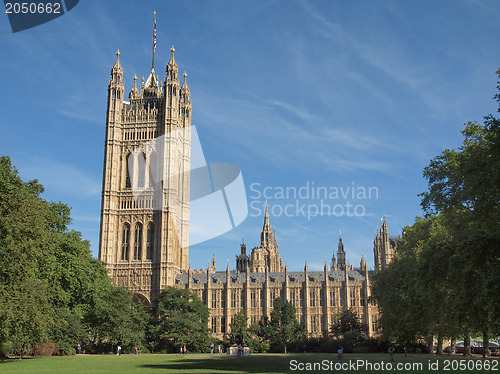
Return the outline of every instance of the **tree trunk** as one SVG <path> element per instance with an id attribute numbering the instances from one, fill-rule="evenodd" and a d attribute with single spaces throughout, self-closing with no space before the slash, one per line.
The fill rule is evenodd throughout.
<path id="1" fill-rule="evenodd" d="M 432 354 L 433 348 L 433 336 L 431 336 L 427 338 L 427 345 L 430 353 L 431 352 Z"/>
<path id="2" fill-rule="evenodd" d="M 284 347 L 284 353 L 287 354 L 287 349 L 285 344 Z"/>
<path id="3" fill-rule="evenodd" d="M 471 336 L 467 335 L 464 340 L 464 350 L 463 355 L 465 356 L 469 356 L 471 355 L 470 344 L 470 337 Z"/>
<path id="4" fill-rule="evenodd" d="M 489 346 L 489 339 L 488 328 L 486 328 L 483 332 L 483 358 L 488 357 L 490 357 Z"/>
<path id="5" fill-rule="evenodd" d="M 443 339 L 441 334 L 439 334 L 438 337 L 437 342 L 437 346 L 436 353 L 437 355 L 441 355 L 443 350 Z"/>

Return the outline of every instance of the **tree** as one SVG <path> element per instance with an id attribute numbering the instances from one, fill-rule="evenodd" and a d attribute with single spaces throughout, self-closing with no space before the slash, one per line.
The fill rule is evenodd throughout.
<path id="1" fill-rule="evenodd" d="M 236 313 L 233 317 L 233 321 L 230 325 L 231 333 L 236 334 L 246 335 L 248 329 L 247 325 L 248 317 L 245 316 L 244 311 L 243 309 Z"/>
<path id="2" fill-rule="evenodd" d="M 450 230 L 454 238 L 454 249 L 449 260 L 457 265 L 456 278 L 461 287 L 460 297 L 456 298 L 457 303 L 456 308 L 462 308 L 465 304 L 469 313 L 473 313 L 475 328 L 483 332 L 483 345 L 488 348 L 488 340 L 492 328 L 494 333 L 500 332 L 500 255 L 498 251 L 500 243 L 500 120 L 491 115 L 485 117 L 484 125 L 469 121 L 462 132 L 464 139 L 463 145 L 457 150 L 446 150 L 432 160 L 424 170 L 424 176 L 428 181 L 429 191 L 422 194 L 422 206 L 428 214 L 437 213 L 444 215 L 450 224 Z M 494 96 L 500 105 L 500 93 Z M 500 69 L 496 72 L 500 79 Z M 500 83 L 497 87 L 500 92 Z"/>
<path id="3" fill-rule="evenodd" d="M 0 306 L 0 343 L 10 342 L 10 349 L 21 358 L 32 344 L 46 340 L 50 336 L 52 308 L 48 292 L 52 286 L 40 274 L 50 254 L 46 249 L 51 247 L 50 234 L 50 226 L 46 220 L 50 213 L 50 206 L 43 200 L 39 198 L 39 194 L 43 192 L 43 187 L 35 181 L 25 183 L 19 178 L 17 170 L 13 167 L 9 158 L 4 156 L 0 156 Z"/>
<path id="4" fill-rule="evenodd" d="M 177 352 L 179 348 L 185 345 L 190 351 L 203 351 L 207 349 L 210 335 L 208 327 L 208 323 L 209 311 L 207 306 L 202 302 L 198 296 L 187 289 L 181 289 L 172 287 L 168 287 L 161 291 L 161 292 L 153 302 L 152 307 L 152 313 L 154 321 L 150 327 L 150 339 L 156 346 L 156 350 L 166 350 L 172 352 Z"/>
<path id="5" fill-rule="evenodd" d="M 287 353 L 287 345 L 292 344 L 301 339 L 304 335 L 304 327 L 296 320 L 296 312 L 295 308 L 291 303 L 280 298 L 276 298 L 273 303 L 274 307 L 271 313 L 269 320 L 265 319 L 261 320 L 260 329 L 260 335 L 271 343 L 283 347 L 285 353 Z"/>
<path id="6" fill-rule="evenodd" d="M 454 264 L 449 260 L 453 249 L 453 235 L 449 232 L 447 220 L 442 216 L 430 216 L 426 218 L 418 217 L 413 225 L 404 228 L 404 234 L 393 262 L 385 270 L 375 273 L 372 279 L 372 295 L 377 302 L 382 313 L 380 321 L 386 337 L 391 340 L 396 340 L 405 344 L 411 344 L 424 339 L 429 340 L 434 336 L 438 336 L 438 348 L 437 353 L 441 353 L 443 337 L 453 338 L 466 333 L 471 326 L 466 319 L 461 319 L 460 311 L 456 309 L 455 299 L 458 291 L 454 271 Z"/>
<path id="7" fill-rule="evenodd" d="M 352 308 L 344 308 L 339 317 L 336 323 L 331 327 L 331 331 L 332 335 L 336 338 L 342 338 L 345 344 L 354 346 L 358 344 L 364 339 L 365 333 L 367 329 L 365 325 L 363 325 L 356 313 Z"/>
<path id="8" fill-rule="evenodd" d="M 97 337 L 94 343 L 122 341 L 137 344 L 142 342 L 148 314 L 132 301 L 132 293 L 126 290 L 113 288 L 104 263 L 92 258 L 88 241 L 82 240 L 81 233 L 67 229 L 71 222 L 70 207 L 60 202 L 49 202 L 42 198 L 43 187 L 35 181 L 23 182 L 8 157 L 0 155 L 0 353 L 13 353 L 22 357 L 32 345 L 51 341 L 57 343 L 63 352 L 70 353 L 75 345 L 89 342 L 90 336 Z"/>

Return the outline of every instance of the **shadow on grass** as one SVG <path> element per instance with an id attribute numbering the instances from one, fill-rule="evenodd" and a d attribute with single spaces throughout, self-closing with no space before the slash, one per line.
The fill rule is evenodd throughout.
<path id="1" fill-rule="evenodd" d="M 260 356 L 240 357 L 222 357 L 200 358 L 181 358 L 160 364 L 153 364 L 141 365 L 142 368 L 169 370 L 173 372 L 189 372 L 197 370 L 201 373 L 212 371 L 218 373 L 235 373 L 239 372 L 248 373 L 286 373 L 290 372 L 289 363 L 293 356 Z"/>

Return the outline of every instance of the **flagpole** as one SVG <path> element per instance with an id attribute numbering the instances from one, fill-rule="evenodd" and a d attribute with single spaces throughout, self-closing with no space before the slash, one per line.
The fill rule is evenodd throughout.
<path id="1" fill-rule="evenodd" d="M 153 43 L 152 60 L 152 72 L 154 69 L 154 57 L 156 46 L 156 11 L 153 12 L 154 16 L 154 26 Z"/>

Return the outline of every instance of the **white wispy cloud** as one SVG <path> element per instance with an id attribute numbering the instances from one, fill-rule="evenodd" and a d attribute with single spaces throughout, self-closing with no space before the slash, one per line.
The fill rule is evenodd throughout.
<path id="1" fill-rule="evenodd" d="M 41 184 L 44 185 L 45 189 L 58 194 L 86 197 L 95 197 L 100 195 L 101 191 L 101 183 L 100 178 L 96 178 L 81 170 L 71 165 L 62 162 L 40 157 L 33 158 L 19 162 L 19 168 L 26 179 L 38 179 Z"/>

